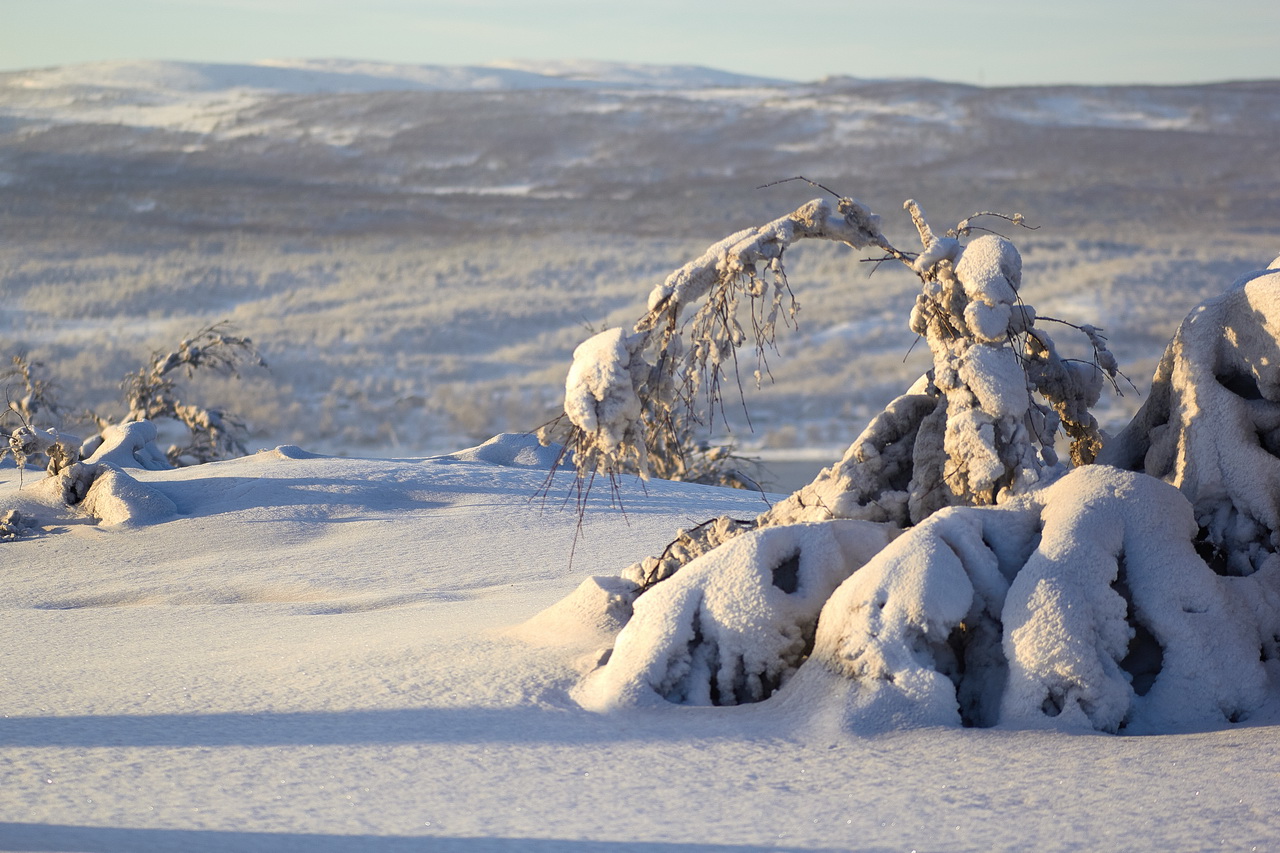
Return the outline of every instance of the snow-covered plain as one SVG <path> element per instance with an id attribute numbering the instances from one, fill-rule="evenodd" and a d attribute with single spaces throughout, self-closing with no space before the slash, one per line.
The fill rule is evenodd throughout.
<path id="1" fill-rule="evenodd" d="M 70 403 L 108 407 L 118 377 L 183 334 L 227 316 L 261 344 L 273 371 L 202 390 L 251 418 L 261 454 L 177 471 L 126 470 L 151 497 L 100 525 L 46 497 L 38 473 L 0 466 L 0 511 L 16 509 L 39 529 L 0 545 L 0 850 L 705 850 L 1274 849 L 1280 840 L 1280 678 L 1269 662 L 1270 692 L 1243 723 L 1138 737 L 1022 729 L 933 726 L 876 732 L 850 725 L 815 686 L 740 708 L 615 703 L 603 714 L 585 710 L 582 676 L 598 664 L 610 639 L 562 610 L 587 575 L 609 575 L 665 546 L 676 530 L 725 514 L 748 519 L 766 509 L 762 496 L 666 482 L 623 482 L 621 511 L 597 488 L 580 530 L 567 474 L 546 486 L 548 455 L 518 437 L 439 457 L 497 432 L 535 428 L 557 405 L 571 351 L 594 328 L 627 322 L 653 284 L 728 232 L 774 218 L 814 189 L 754 186 L 800 173 L 861 198 L 891 221 L 904 196 L 916 195 L 940 223 L 986 208 L 1023 212 L 1043 230 L 1012 234 L 1024 256 L 1023 294 L 1044 314 L 1103 325 L 1139 393 L 1107 401 L 1103 425 L 1115 429 L 1141 404 L 1164 345 L 1185 313 L 1279 251 L 1276 83 L 1198 87 L 987 90 L 922 81 L 826 81 L 811 85 L 735 79 L 701 69 L 625 68 L 576 63 L 472 69 L 389 68 L 338 62 L 280 62 L 247 68 L 136 64 L 0 74 L 0 345 L 46 362 Z M 848 251 L 802 247 L 789 254 L 802 328 L 780 334 L 774 385 L 751 398 L 756 431 L 739 439 L 790 451 L 828 449 L 827 462 L 928 363 L 905 328 L 915 280 L 886 270 L 869 280 Z"/>
<path id="2" fill-rule="evenodd" d="M 547 454 L 515 435 L 477 449 L 428 459 L 368 460 L 316 456 L 288 446 L 246 458 L 173 471 L 124 470 L 174 507 L 107 528 L 44 500 L 30 473 L 21 491 L 14 468 L 3 469 L 0 503 L 43 521 L 45 533 L 5 543 L 0 704 L 0 850 L 708 850 L 1273 849 L 1280 827 L 1278 696 L 1263 715 L 1224 731 L 1129 737 L 1002 729 L 922 728 L 867 737 L 847 731 L 819 705 L 777 701 L 734 708 L 650 707 L 591 714 L 569 695 L 583 670 L 597 663 L 599 639 L 572 620 L 517 627 L 574 589 L 584 575 L 614 568 L 662 547 L 673 531 L 719 513 L 758 513 L 763 500 L 737 491 L 662 482 L 623 485 L 624 513 L 593 493 L 572 565 L 576 513 L 563 505 L 564 478 L 541 500 Z"/>

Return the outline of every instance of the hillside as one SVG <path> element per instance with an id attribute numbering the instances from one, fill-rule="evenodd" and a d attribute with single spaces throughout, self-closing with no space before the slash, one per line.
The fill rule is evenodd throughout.
<path id="1" fill-rule="evenodd" d="M 0 74 L 0 274 L 7 310 L 0 321 L 0 343 L 54 365 L 67 397 L 104 406 L 121 369 L 203 325 L 227 317 L 262 345 L 273 373 L 250 378 L 248 393 L 215 389 L 248 416 L 264 446 L 285 441 L 373 454 L 442 452 L 503 430 L 530 430 L 554 410 L 569 354 L 588 328 L 624 321 L 654 283 L 725 233 L 778 216 L 816 192 L 799 182 L 756 188 L 798 174 L 860 199 L 909 234 L 900 202 L 916 197 L 940 224 L 982 209 L 1022 213 L 1040 230 L 1015 234 L 1027 264 L 1028 297 L 1048 315 L 1105 326 L 1124 369 L 1142 389 L 1164 342 L 1190 306 L 1276 254 L 1280 83 L 1264 81 L 1181 87 L 1044 87 L 989 89 L 919 80 L 832 79 L 806 83 L 746 79 L 703 69 L 573 64 L 448 68 L 315 61 L 243 66 L 119 63 Z M 778 383 L 752 395 L 753 429 L 733 415 L 736 440 L 750 446 L 807 446 L 837 453 L 865 419 L 923 369 L 904 323 L 915 289 L 897 270 L 871 271 L 846 250 L 798 250 L 789 269 L 801 307 L 799 330 L 780 335 L 781 356 L 770 363 Z M 1134 395 L 1107 403 L 1111 427 L 1123 423 L 1140 401 Z"/>

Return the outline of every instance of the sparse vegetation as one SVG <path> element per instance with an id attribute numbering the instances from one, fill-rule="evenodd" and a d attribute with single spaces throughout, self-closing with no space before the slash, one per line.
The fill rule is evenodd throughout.
<path id="1" fill-rule="evenodd" d="M 146 364 L 125 376 L 120 386 L 124 396 L 125 415 L 116 417 L 70 408 L 58 399 L 57 387 L 47 378 L 45 365 L 18 354 L 12 357 L 12 365 L 0 378 L 7 386 L 8 409 L 0 415 L 0 424 L 9 429 L 6 422 L 16 420 L 21 424 L 11 432 L 7 448 L 0 452 L 11 454 L 20 468 L 38 462 L 52 475 L 58 475 L 92 453 L 102 442 L 102 433 L 116 425 L 144 420 L 179 426 L 185 442 L 172 444 L 165 453 L 169 464 L 176 466 L 204 463 L 247 453 L 244 423 L 228 412 L 192 401 L 179 384 L 181 378 L 191 379 L 199 371 L 236 377 L 243 366 L 266 366 L 250 339 L 233 334 L 229 323 L 223 322 L 205 328 L 182 340 L 174 350 L 154 352 Z M 91 426 L 97 433 L 84 442 L 61 428 L 73 429 L 77 426 Z"/>

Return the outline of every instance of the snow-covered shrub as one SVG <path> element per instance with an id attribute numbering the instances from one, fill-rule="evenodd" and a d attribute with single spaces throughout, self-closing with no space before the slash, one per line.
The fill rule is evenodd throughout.
<path id="1" fill-rule="evenodd" d="M 796 306 L 788 286 L 782 261 L 785 249 L 799 239 L 823 239 L 846 243 L 856 248 L 887 247 L 876 216 L 853 199 L 840 199 L 835 205 L 819 198 L 768 224 L 740 231 L 711 246 L 703 255 L 671 274 L 650 293 L 647 310 L 630 333 L 618 328 L 597 333 L 578 347 L 567 377 L 564 409 L 569 424 L 546 431 L 544 437 L 570 447 L 579 475 L 634 473 L 646 478 L 654 473 L 681 473 L 690 443 L 689 423 L 709 419 L 720 404 L 725 367 L 748 338 L 742 322 L 748 322 L 760 359 L 773 340 L 780 313 L 793 318 Z M 748 318 L 739 318 L 739 305 L 746 299 Z M 705 300 L 689 319 L 685 315 L 701 300 Z M 687 345 L 683 336 L 686 320 L 690 331 Z"/>
<path id="2" fill-rule="evenodd" d="M 196 464 L 247 454 L 244 442 L 245 425 L 227 412 L 180 400 L 176 379 L 179 371 L 190 379 L 198 369 L 236 377 L 241 366 L 247 364 L 266 367 L 250 339 L 230 334 L 226 323 L 208 327 L 181 341 L 174 351 L 153 353 L 150 363 L 127 375 L 122 383 L 128 413 L 117 424 L 146 420 L 154 422 L 168 420 L 175 421 L 187 429 L 189 440 L 185 446 L 173 445 L 165 452 L 171 466 Z M 98 425 L 104 429 L 113 422 L 97 416 Z"/>
<path id="3" fill-rule="evenodd" d="M 1175 338 L 1157 372 L 1153 393 L 1131 425 L 1109 447 L 1089 412 L 1105 378 L 1119 372 L 1097 328 L 1077 325 L 1094 354 L 1082 363 L 1062 357 L 1018 296 L 1020 263 L 1011 243 L 991 235 L 961 246 L 958 232 L 935 238 L 915 205 L 909 203 L 926 248 L 909 261 L 924 283 L 911 323 L 933 349 L 934 369 L 874 419 L 838 464 L 755 520 L 716 519 L 680 534 L 667 550 L 571 596 L 555 612 L 566 619 L 604 601 L 615 638 L 576 693 L 584 706 L 601 709 L 646 703 L 731 704 L 777 697 L 775 705 L 833 717 L 849 730 L 868 732 L 907 725 L 1046 726 L 1135 733 L 1230 725 L 1261 708 L 1280 665 L 1280 276 L 1274 269 L 1246 277 L 1225 295 L 1196 309 Z M 1072 472 L 1058 462 L 1051 441 L 1061 425 L 1071 440 Z M 637 409 L 634 401 L 616 410 L 617 450 L 627 448 L 626 418 Z M 860 551 L 841 536 L 869 545 L 873 528 L 888 544 Z M 604 381 L 598 402 L 612 398 L 616 386 Z"/>
<path id="4" fill-rule="evenodd" d="M 894 724 L 955 724 L 1075 727 L 1112 731 L 1155 731 L 1236 722 L 1261 704 L 1267 677 L 1259 658 L 1259 636 L 1239 601 L 1194 551 L 1191 509 L 1177 491 L 1155 479 L 1102 466 L 1085 466 L 1048 487 L 999 508 L 949 508 L 905 533 L 836 591 L 822 611 L 811 665 L 858 683 L 842 713 L 860 722 L 892 720 Z"/>
<path id="5" fill-rule="evenodd" d="M 892 527 L 853 520 L 768 528 L 746 534 L 690 564 L 676 576 L 635 600 L 633 615 L 619 634 L 610 659 L 582 688 L 578 699 L 589 708 L 641 704 L 659 697 L 678 703 L 728 705 L 762 701 L 788 680 L 812 648 L 818 613 L 833 590 L 856 568 L 883 548 L 897 531 Z"/>
<path id="6" fill-rule="evenodd" d="M 85 442 L 56 428 L 41 429 L 32 425 L 32 418 L 60 418 L 64 412 L 53 399 L 51 385 L 36 374 L 40 365 L 18 356 L 6 377 L 22 379 L 23 394 L 9 394 L 9 406 L 2 416 L 15 416 L 21 424 L 7 436 L 7 446 L 0 448 L 0 458 L 11 454 L 20 470 L 31 464 L 41 464 L 49 475 L 39 487 L 68 506 L 76 506 L 105 524 L 125 523 L 139 513 L 157 518 L 174 508 L 122 472 L 123 468 L 140 467 L 154 470 L 218 459 L 247 452 L 243 442 L 244 425 L 220 411 L 179 400 L 175 375 L 181 368 L 189 378 L 198 368 L 233 374 L 243 362 L 263 364 L 249 339 L 228 334 L 224 324 L 209 327 L 181 342 L 176 351 L 154 354 L 150 364 L 127 376 L 122 384 L 129 412 L 119 422 L 97 415 L 88 415 L 100 432 Z M 180 423 L 189 438 L 187 445 L 170 447 L 167 453 L 158 448 L 156 419 Z"/>
<path id="7" fill-rule="evenodd" d="M 18 355 L 0 379 L 12 380 L 6 388 L 8 406 L 0 420 L 13 416 L 22 425 L 10 435 L 11 450 L 21 466 L 29 461 L 49 462 L 38 437 L 31 443 L 37 424 L 59 427 L 62 421 L 80 419 L 92 424 L 99 434 L 91 437 L 79 451 L 87 457 L 104 441 L 103 432 L 116 425 L 145 420 L 179 427 L 186 443 L 170 445 L 166 453 L 170 465 L 191 465 L 248 453 L 244 443 L 245 425 L 229 413 L 191 401 L 177 383 L 180 372 L 190 379 L 198 370 L 237 377 L 243 365 L 266 366 L 250 339 L 231 334 L 226 322 L 208 327 L 181 341 L 175 350 L 154 352 L 146 365 L 126 375 L 121 384 L 126 412 L 121 418 L 89 412 L 79 419 L 57 401 L 53 384 L 42 376 L 43 365 Z"/>
<path id="8" fill-rule="evenodd" d="M 1246 277 L 1225 293 L 1200 305 L 1181 324 L 1158 366 L 1148 398 L 1128 427 L 1112 440 L 1102 456 L 1104 462 L 1150 474 L 1178 487 L 1194 506 L 1202 551 L 1213 567 L 1225 574 L 1250 575 L 1275 557 L 1280 548 L 1280 344 L 1280 271 L 1266 270 Z"/>
<path id="9" fill-rule="evenodd" d="M 934 368 L 869 425 L 835 466 L 752 522 L 726 520 L 682 533 L 662 555 L 646 559 L 623 573 L 647 587 L 672 575 L 682 565 L 747 529 L 830 519 L 859 519 L 909 525 L 951 505 L 991 505 L 1064 473 L 1053 446 L 1060 427 L 1066 427 L 1076 465 L 1092 461 L 1102 438 L 1089 408 L 1097 402 L 1104 380 L 1116 376 L 1118 367 L 1097 328 L 1079 325 L 1093 359 L 1076 362 L 1060 355 L 1051 337 L 1036 325 L 1036 311 L 1021 301 L 1021 257 L 1010 241 L 992 234 L 961 243 L 974 228 L 972 217 L 939 238 L 914 200 L 906 203 L 923 245 L 918 255 L 897 251 L 879 231 L 879 218 L 850 198 L 833 207 L 821 198 L 768 225 L 733 235 L 672 275 L 650 295 L 648 312 L 629 335 L 618 329 L 599 333 L 578 348 L 566 382 L 565 412 L 574 425 L 568 437 L 580 478 L 631 471 L 645 474 L 670 453 L 671 424 L 697 403 L 687 390 L 708 387 L 712 405 L 718 397 L 718 376 L 746 338 L 736 317 L 738 291 L 763 297 L 765 272 L 774 275 L 773 303 L 762 321 L 752 308 L 758 350 L 771 341 L 786 280 L 780 261 L 786 245 L 805 237 L 834 239 L 856 248 L 875 247 L 908 265 L 922 283 L 909 326 L 930 345 Z M 688 324 L 690 343 L 683 343 L 681 318 L 687 305 L 707 299 Z"/>
<path id="10" fill-rule="evenodd" d="M 53 382 L 44 376 L 45 366 L 42 362 L 32 360 L 22 353 L 11 358 L 11 367 L 0 373 L 0 382 L 6 390 L 7 412 L 14 414 L 25 426 L 40 422 L 57 424 L 64 415 L 57 400 L 57 390 Z"/>
<path id="11" fill-rule="evenodd" d="M 56 475 L 78 462 L 80 458 L 81 441 L 78 437 L 60 432 L 56 429 L 39 430 L 25 424 L 12 432 L 8 439 L 7 453 L 13 456 L 15 462 L 20 469 L 26 467 L 33 458 L 46 460 L 46 470 L 49 475 Z"/>

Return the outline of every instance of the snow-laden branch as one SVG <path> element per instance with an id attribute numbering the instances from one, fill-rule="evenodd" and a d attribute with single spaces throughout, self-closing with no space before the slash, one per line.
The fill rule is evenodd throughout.
<path id="1" fill-rule="evenodd" d="M 839 199 L 834 209 L 827 199 L 814 199 L 796 210 L 765 225 L 739 231 L 712 245 L 703 255 L 672 273 L 664 283 L 653 288 L 648 300 L 648 313 L 636 325 L 637 332 L 657 328 L 664 319 L 668 329 L 674 330 L 685 308 L 708 294 L 717 286 L 743 278 L 754 279 L 760 274 L 759 265 L 766 264 L 775 271 L 786 248 L 801 239 L 822 239 L 843 243 L 857 249 L 872 247 L 890 248 L 880 229 L 880 217 L 854 199 Z"/>
<path id="2" fill-rule="evenodd" d="M 845 198 L 834 203 L 819 198 L 763 226 L 742 230 L 712 245 L 699 258 L 678 269 L 650 293 L 647 310 L 629 335 L 618 329 L 601 332 L 578 347 L 566 382 L 565 413 L 570 421 L 567 435 L 547 435 L 569 445 L 580 475 L 598 472 L 664 476 L 689 465 L 685 455 L 694 450 L 690 424 L 701 419 L 700 399 L 711 412 L 720 400 L 719 384 L 726 365 L 748 338 L 737 312 L 743 294 L 752 304 L 750 327 L 758 355 L 773 344 L 778 316 L 786 305 L 790 320 L 798 308 L 787 286 L 782 260 L 786 249 L 802 238 L 832 240 L 860 249 L 873 246 L 893 250 L 880 231 L 879 218 L 858 202 Z M 686 311 L 701 300 L 702 305 L 688 322 L 690 343 L 686 348 L 681 337 Z"/>

